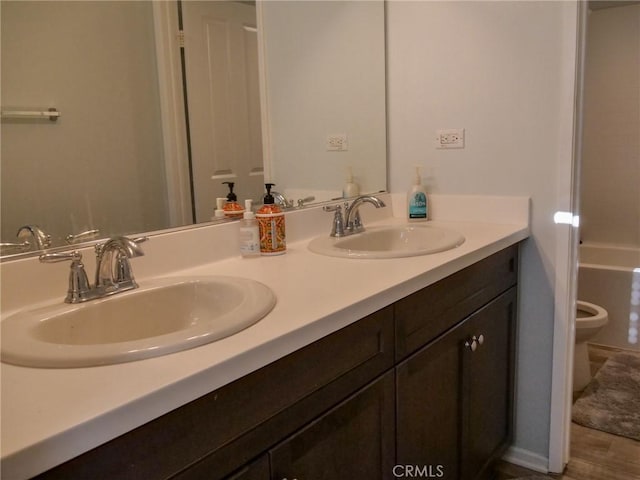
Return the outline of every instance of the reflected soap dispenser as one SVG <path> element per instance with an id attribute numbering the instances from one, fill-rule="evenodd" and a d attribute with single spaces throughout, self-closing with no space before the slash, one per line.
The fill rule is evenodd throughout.
<path id="1" fill-rule="evenodd" d="M 260 238 L 260 249 L 261 255 L 280 255 L 286 253 L 286 241 L 285 216 L 280 208 L 275 202 L 274 198 L 271 194 L 271 187 L 275 185 L 271 183 L 265 183 L 267 194 L 264 196 L 263 205 L 257 212 L 256 217 L 258 221 Z"/>
<path id="2" fill-rule="evenodd" d="M 426 189 L 422 182 L 420 172 L 420 166 L 415 166 L 416 171 L 413 185 L 409 189 L 407 195 L 408 219 L 410 221 L 426 221 L 428 218 L 428 202 Z"/>
<path id="3" fill-rule="evenodd" d="M 359 185 L 353 181 L 352 167 L 350 165 L 347 169 L 347 173 L 346 182 L 343 188 L 342 194 L 343 198 L 348 198 L 355 197 L 359 195 Z"/>
<path id="4" fill-rule="evenodd" d="M 234 182 L 221 182 L 229 186 L 229 192 L 227 196 L 227 200 L 223 207 L 224 214 L 225 218 L 242 218 L 244 210 L 241 206 L 237 201 L 237 197 L 233 190 L 234 186 Z"/>
<path id="5" fill-rule="evenodd" d="M 219 220 L 225 218 L 225 213 L 223 209 L 226 201 L 226 197 L 217 197 L 216 200 L 216 208 L 214 212 L 214 215 L 213 220 Z"/>

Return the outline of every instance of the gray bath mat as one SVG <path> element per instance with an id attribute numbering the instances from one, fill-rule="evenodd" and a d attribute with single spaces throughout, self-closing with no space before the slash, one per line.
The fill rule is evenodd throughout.
<path id="1" fill-rule="evenodd" d="M 619 353 L 609 358 L 597 373 L 573 407 L 572 420 L 577 423 L 587 427 L 630 438 L 640 441 L 640 355 L 625 353 Z"/>

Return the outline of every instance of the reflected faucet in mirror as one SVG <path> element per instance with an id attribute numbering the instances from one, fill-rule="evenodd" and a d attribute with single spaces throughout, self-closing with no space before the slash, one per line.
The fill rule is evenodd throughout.
<path id="1" fill-rule="evenodd" d="M 99 229 L 92 229 L 76 234 L 68 234 L 65 238 L 65 242 L 70 245 L 78 243 L 87 240 L 96 238 L 100 233 Z"/>
<path id="2" fill-rule="evenodd" d="M 3 242 L 1 245 L 2 251 L 15 251 L 22 252 L 32 250 L 42 250 L 51 246 L 51 236 L 45 233 L 41 228 L 36 225 L 26 225 L 19 228 L 17 234 L 18 242 Z"/>
<path id="3" fill-rule="evenodd" d="M 51 236 L 47 234 L 40 228 L 36 225 L 25 225 L 20 228 L 17 233 L 17 239 L 29 242 L 35 249 L 39 250 L 47 248 L 51 245 Z"/>
<path id="4" fill-rule="evenodd" d="M 66 261 L 71 261 L 67 295 L 64 301 L 71 304 L 80 303 L 127 291 L 138 287 L 132 272 L 129 259 L 144 255 L 143 251 L 138 244 L 147 240 L 147 236 L 133 240 L 123 236 L 110 238 L 107 242 L 95 246 L 96 256 L 96 278 L 95 285 L 91 286 L 82 261 L 82 254 L 77 250 L 69 252 L 42 254 L 38 259 L 43 263 L 56 263 Z"/>
<path id="5" fill-rule="evenodd" d="M 274 203 L 276 204 L 283 209 L 293 208 L 294 203 L 292 199 L 288 200 L 286 198 L 284 195 L 276 191 L 271 191 L 271 195 L 274 199 Z"/>

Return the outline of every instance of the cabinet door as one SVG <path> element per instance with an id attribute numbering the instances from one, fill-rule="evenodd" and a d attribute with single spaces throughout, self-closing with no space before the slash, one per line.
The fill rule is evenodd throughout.
<path id="1" fill-rule="evenodd" d="M 425 347 L 398 365 L 396 370 L 397 392 L 397 464 L 402 468 L 408 467 L 441 473 L 440 477 L 450 480 L 458 479 L 461 383 L 461 362 L 460 347 L 462 336 L 461 326 L 454 329 L 433 343 Z"/>
<path id="2" fill-rule="evenodd" d="M 273 480 L 289 479 L 306 480 L 347 480 L 362 479 L 373 480 L 390 478 L 394 459 L 394 441 L 395 437 L 394 416 L 393 374 L 392 370 L 361 390 L 291 437 L 270 451 Z"/>
<path id="3" fill-rule="evenodd" d="M 516 320 L 516 289 L 512 288 L 469 318 L 465 325 L 465 340 L 463 344 L 463 373 L 462 451 L 461 466 L 463 479 L 477 479 L 485 471 L 489 461 L 501 453 L 511 440 L 513 401 L 514 340 Z M 471 348 L 475 340 L 475 348 Z"/>

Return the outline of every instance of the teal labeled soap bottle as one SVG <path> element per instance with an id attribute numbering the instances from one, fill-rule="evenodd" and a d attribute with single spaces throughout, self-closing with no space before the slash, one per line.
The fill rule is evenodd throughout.
<path id="1" fill-rule="evenodd" d="M 420 167 L 416 166 L 415 178 L 413 184 L 409 189 L 407 195 L 407 208 L 408 220 L 412 222 L 426 221 L 428 218 L 428 199 L 426 189 L 422 182 L 420 172 Z"/>

